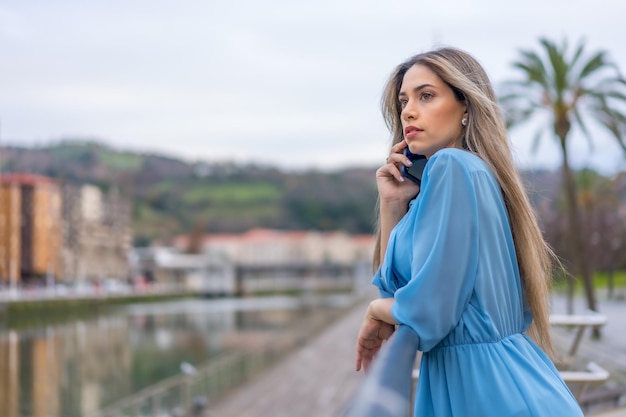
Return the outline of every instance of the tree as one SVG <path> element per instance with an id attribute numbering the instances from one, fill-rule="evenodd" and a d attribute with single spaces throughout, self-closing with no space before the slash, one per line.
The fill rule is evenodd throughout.
<path id="1" fill-rule="evenodd" d="M 623 251 L 624 236 L 625 232 L 624 215 L 620 209 L 620 199 L 617 186 L 617 178 L 613 179 L 606 178 L 586 168 L 578 173 L 576 182 L 579 189 L 579 200 L 581 204 L 585 236 L 590 236 L 587 240 L 587 256 L 592 263 L 593 269 L 607 272 L 607 292 L 608 298 L 612 298 L 614 294 L 614 270 L 623 265 L 618 258 Z"/>
<path id="2" fill-rule="evenodd" d="M 620 109 L 626 102 L 626 82 L 614 63 L 610 61 L 605 50 L 586 54 L 584 40 L 570 53 L 566 39 L 559 45 L 545 38 L 540 38 L 540 51 L 520 50 L 520 57 L 512 66 L 523 73 L 523 79 L 505 82 L 500 99 L 508 126 L 512 127 L 530 121 L 541 114 L 547 117 L 548 129 L 543 124 L 534 137 L 533 146 L 534 150 L 548 131 L 558 140 L 562 154 L 562 174 L 566 197 L 569 228 L 570 256 L 583 280 L 587 304 L 590 310 L 597 311 L 591 266 L 585 253 L 585 243 L 581 228 L 580 213 L 575 180 L 571 169 L 568 151 L 569 139 L 573 128 L 578 128 L 593 150 L 593 138 L 589 123 L 605 127 L 625 152 L 626 114 Z"/>

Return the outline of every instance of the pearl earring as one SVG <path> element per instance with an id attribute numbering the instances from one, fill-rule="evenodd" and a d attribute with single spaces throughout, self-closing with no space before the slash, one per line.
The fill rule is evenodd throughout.
<path id="1" fill-rule="evenodd" d="M 467 124 L 467 118 L 464 117 L 461 121 L 462 126 L 466 126 Z"/>

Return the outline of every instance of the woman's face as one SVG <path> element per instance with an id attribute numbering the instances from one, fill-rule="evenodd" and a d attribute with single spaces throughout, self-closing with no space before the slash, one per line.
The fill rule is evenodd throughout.
<path id="1" fill-rule="evenodd" d="M 408 69 L 404 76 L 398 97 L 401 107 L 401 121 L 405 139 L 411 152 L 424 155 L 428 158 L 440 149 L 454 147 L 463 127 L 460 121 L 466 116 L 466 106 L 465 102 L 457 100 L 452 89 L 437 75 L 428 67 L 417 64 Z"/>

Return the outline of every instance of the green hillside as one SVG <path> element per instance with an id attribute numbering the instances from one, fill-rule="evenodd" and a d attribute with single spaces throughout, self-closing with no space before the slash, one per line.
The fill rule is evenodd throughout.
<path id="1" fill-rule="evenodd" d="M 375 169 L 347 169 L 335 172 L 285 172 L 269 166 L 243 165 L 217 161 L 189 162 L 161 155 L 117 150 L 96 142 L 84 141 L 68 141 L 52 145 L 29 148 L 23 147 L 3 147 L 2 154 L 2 172 L 30 172 L 56 178 L 61 181 L 76 184 L 94 183 L 105 191 L 113 186 L 133 201 L 133 225 L 136 244 L 145 244 L 154 239 L 167 239 L 177 234 L 203 230 L 209 233 L 241 232 L 254 227 L 266 227 L 290 229 L 341 230 L 354 233 L 371 233 L 373 226 L 376 192 L 374 176 Z"/>

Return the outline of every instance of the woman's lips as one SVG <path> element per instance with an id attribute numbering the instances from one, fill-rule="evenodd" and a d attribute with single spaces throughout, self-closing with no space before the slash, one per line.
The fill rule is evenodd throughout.
<path id="1" fill-rule="evenodd" d="M 407 140 L 416 136 L 421 132 L 424 130 L 411 126 L 409 126 L 404 129 L 405 137 Z"/>

